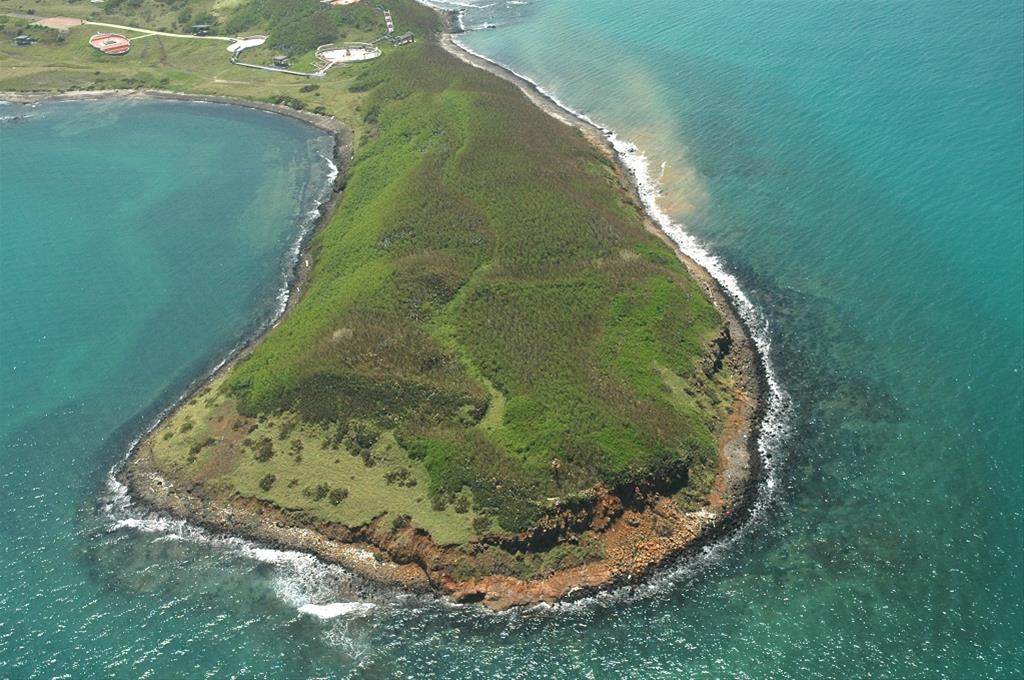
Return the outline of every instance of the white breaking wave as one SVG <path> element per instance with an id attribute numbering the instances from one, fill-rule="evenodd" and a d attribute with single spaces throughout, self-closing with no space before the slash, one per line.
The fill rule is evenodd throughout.
<path id="1" fill-rule="evenodd" d="M 268 548 L 242 538 L 213 534 L 186 521 L 172 518 L 164 514 L 147 511 L 134 504 L 125 485 L 111 472 L 106 479 L 107 492 L 104 497 L 101 510 L 108 520 L 108 533 L 127 529 L 156 536 L 153 541 L 187 541 L 209 545 L 258 562 L 274 566 L 270 583 L 275 594 L 281 601 L 300 612 L 324 619 L 330 619 L 342 616 L 365 616 L 378 606 L 374 603 L 366 601 L 333 602 L 341 592 L 351 593 L 362 589 L 365 585 L 363 581 L 341 566 L 324 563 L 312 555 L 300 552 Z"/>
<path id="2" fill-rule="evenodd" d="M 330 619 L 345 615 L 359 616 L 367 613 L 376 607 L 373 603 L 365 602 L 334 602 L 323 605 L 308 604 L 301 606 L 298 610 L 303 613 L 322 619 Z"/>
<path id="3" fill-rule="evenodd" d="M 438 0 L 435 2 L 423 2 L 436 8 L 445 9 L 459 8 L 464 9 L 484 9 L 495 5 L 496 3 L 491 2 L 486 4 L 478 4 L 471 2 L 455 0 Z"/>
<path id="4" fill-rule="evenodd" d="M 322 154 L 321 156 L 326 163 L 329 169 L 327 179 L 327 184 L 332 184 L 339 174 L 339 170 L 336 164 L 327 156 Z"/>

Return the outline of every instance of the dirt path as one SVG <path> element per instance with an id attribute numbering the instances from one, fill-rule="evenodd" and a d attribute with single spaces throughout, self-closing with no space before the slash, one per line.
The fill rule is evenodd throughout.
<path id="1" fill-rule="evenodd" d="M 235 42 L 238 38 L 222 36 L 202 36 L 191 34 L 182 34 L 165 32 L 123 25 L 88 21 L 70 17 L 38 17 L 32 14 L 16 12 L 6 12 L 3 16 L 25 19 L 32 19 L 37 25 L 64 30 L 80 25 L 89 25 L 135 32 L 150 35 L 184 38 L 214 40 L 231 42 Z"/>
<path id="2" fill-rule="evenodd" d="M 151 35 L 182 38 L 202 39 L 234 42 L 236 38 L 221 36 L 201 36 L 190 34 L 180 34 L 157 31 L 141 28 L 128 26 L 87 21 L 83 21 L 83 24 L 130 31 Z"/>

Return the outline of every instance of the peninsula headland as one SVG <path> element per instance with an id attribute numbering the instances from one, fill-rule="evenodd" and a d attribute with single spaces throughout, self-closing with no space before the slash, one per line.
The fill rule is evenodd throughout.
<path id="1" fill-rule="evenodd" d="M 339 175 L 317 231 L 304 246 L 288 309 L 276 324 L 186 396 L 142 439 L 117 474 L 138 502 L 209 528 L 337 562 L 374 581 L 499 609 L 570 598 L 633 581 L 742 520 L 760 470 L 754 445 L 762 388 L 756 351 L 727 297 L 705 271 L 680 253 L 643 212 L 635 185 L 600 131 L 567 113 L 512 73 L 464 52 L 450 38 L 446 17 L 411 0 L 337 5 L 249 0 L 221 13 L 197 2 L 174 16 L 153 0 L 136 3 L 108 3 L 101 25 L 122 27 L 133 47 L 120 57 L 89 47 L 86 24 L 40 35 L 33 45 L 1 48 L 14 66 L 0 81 L 12 101 L 55 96 L 161 96 L 236 102 L 298 116 L 334 134 Z M 249 61 L 272 58 L 273 67 L 243 70 L 216 40 L 218 34 L 265 38 L 247 51 Z M 343 41 L 380 54 L 364 61 L 325 63 L 325 56 L 356 48 L 321 49 Z M 32 31 L 28 16 L 11 9 L 5 31 Z M 187 34 L 192 21 L 214 33 L 191 40 Z"/>

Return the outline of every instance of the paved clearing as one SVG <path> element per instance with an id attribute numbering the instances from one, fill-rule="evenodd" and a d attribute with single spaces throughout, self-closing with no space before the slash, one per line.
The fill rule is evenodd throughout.
<path id="1" fill-rule="evenodd" d="M 51 17 L 41 19 L 35 22 L 35 25 L 47 27 L 63 31 L 81 25 L 84 21 L 78 18 L 64 17 Z"/>

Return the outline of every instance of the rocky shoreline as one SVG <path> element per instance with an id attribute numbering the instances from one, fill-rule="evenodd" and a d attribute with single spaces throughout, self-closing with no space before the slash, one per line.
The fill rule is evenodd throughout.
<path id="1" fill-rule="evenodd" d="M 605 589 L 633 584 L 670 561 L 702 547 L 742 523 L 755 499 L 760 467 L 751 452 L 756 438 L 758 403 L 746 389 L 757 389 L 755 375 L 743 372 L 737 361 L 748 354 L 742 350 L 746 335 L 735 338 L 727 360 L 737 379 L 734 404 L 719 442 L 720 468 L 707 507 L 683 513 L 673 498 L 651 490 L 631 489 L 616 495 L 602 489 L 592 506 L 567 510 L 546 520 L 574 540 L 584 534 L 597 538 L 605 555 L 603 559 L 555 572 L 544 578 L 525 581 L 505 574 L 462 580 L 452 577 L 443 566 L 467 557 L 458 546 L 437 546 L 428 534 L 411 526 L 397 531 L 382 516 L 364 526 L 350 527 L 325 522 L 254 499 L 234 498 L 227 501 L 206 496 L 199 485 L 179 486 L 162 476 L 153 465 L 144 438 L 116 474 L 135 500 L 152 509 L 199 525 L 213 532 L 246 538 L 277 549 L 302 551 L 347 568 L 373 583 L 421 593 L 437 592 L 461 603 L 479 602 L 494 611 L 546 602 L 578 599 Z M 528 545 L 530 536 L 519 537 Z"/>
<path id="2" fill-rule="evenodd" d="M 759 358 L 747 330 L 727 296 L 710 274 L 680 250 L 648 217 L 645 226 L 669 245 L 713 300 L 728 324 L 722 357 L 735 380 L 734 401 L 719 441 L 719 470 L 707 507 L 684 513 L 670 496 L 652 489 L 598 490 L 592 506 L 563 509 L 544 520 L 547 525 L 536 530 L 573 541 L 585 534 L 599 541 L 604 557 L 530 581 L 500 574 L 464 580 L 455 579 L 445 567 L 466 556 L 455 547 L 437 546 L 426 532 L 410 527 L 397 531 L 380 517 L 362 527 L 333 526 L 255 499 L 206 497 L 200 487 L 178 486 L 158 473 L 147 454 L 147 443 L 159 422 L 141 439 L 115 474 L 139 504 L 194 523 L 214 532 L 243 537 L 277 548 L 312 553 L 324 561 L 339 564 L 373 582 L 419 592 L 442 593 L 457 602 L 479 602 L 493 610 L 583 597 L 598 591 L 635 582 L 661 566 L 708 543 L 744 521 L 756 497 L 762 464 L 756 450 L 757 428 L 763 414 L 764 379 Z M 334 119 L 276 105 L 230 98 L 143 90 L 64 93 L 57 95 L 0 95 L 5 100 L 24 103 L 126 96 L 233 104 L 283 114 L 317 126 L 335 135 L 335 161 L 342 173 L 351 157 L 350 132 Z M 514 83 L 545 112 L 578 129 L 614 162 L 624 188 L 630 191 L 638 210 L 644 212 L 635 181 L 601 130 L 567 111 L 527 81 L 493 63 L 463 50 L 446 34 L 441 37 L 443 47 L 460 59 Z M 299 297 L 308 269 L 308 235 L 289 287 L 289 308 Z M 340 193 L 323 205 L 316 230 L 331 216 Z M 219 369 L 224 371 L 260 338 L 254 338 Z M 212 377 L 196 382 L 195 391 L 203 388 Z M 529 549 L 531 536 L 523 535 L 520 542 Z"/>

